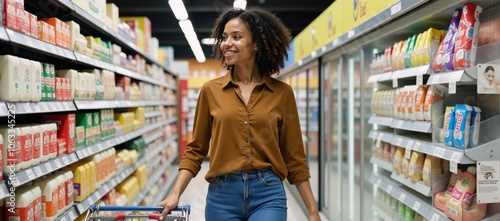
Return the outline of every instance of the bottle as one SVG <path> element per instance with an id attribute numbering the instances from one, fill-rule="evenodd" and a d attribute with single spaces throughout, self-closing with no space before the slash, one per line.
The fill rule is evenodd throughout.
<path id="1" fill-rule="evenodd" d="M 33 102 L 37 102 L 41 100 L 42 96 L 42 71 L 43 69 L 41 63 L 36 61 L 31 61 L 31 77 L 32 75 L 31 82 L 31 101 Z"/>
<path id="2" fill-rule="evenodd" d="M 21 94 L 20 101 L 27 102 L 31 101 L 32 95 L 32 90 L 31 86 L 32 86 L 31 80 L 32 78 L 31 65 L 31 61 L 27 59 L 23 58 L 20 58 L 20 79 L 21 77 L 20 86 L 20 92 Z"/>
<path id="3" fill-rule="evenodd" d="M 447 202 L 450 198 L 460 175 L 462 174 L 462 170 L 458 169 L 457 173 L 453 173 L 451 174 L 447 188 L 444 192 L 440 192 L 435 195 L 434 200 L 434 204 L 439 210 L 444 211 Z"/>
<path id="4" fill-rule="evenodd" d="M 18 187 L 16 188 L 15 197 L 15 206 L 11 208 L 13 208 L 14 213 L 10 212 L 6 212 L 6 220 L 27 221 L 34 221 L 34 215 L 35 217 L 33 205 L 34 207 L 34 197 L 32 193 L 30 188 L 24 187 Z"/>
<path id="5" fill-rule="evenodd" d="M 15 56 L 9 55 L 2 55 L 0 58 L 0 100 L 15 102 L 19 101 L 21 98 L 21 76 L 20 72 L 21 68 L 20 69 L 21 62 L 19 58 Z"/>
<path id="6" fill-rule="evenodd" d="M 42 221 L 54 221 L 56 220 L 59 208 L 58 201 L 59 203 L 59 188 L 57 178 L 56 180 L 53 176 L 49 176 L 44 178 L 36 180 L 33 185 L 35 186 L 39 186 L 42 192 L 42 205 L 46 205 L 42 207 Z"/>
<path id="7" fill-rule="evenodd" d="M 454 220 L 462 220 L 463 211 L 467 209 L 471 205 L 476 186 L 476 176 L 475 178 L 476 168 L 473 166 L 469 166 L 466 172 L 462 173 L 459 177 L 451 195 L 450 199 L 446 202 L 445 213 L 448 217 Z"/>

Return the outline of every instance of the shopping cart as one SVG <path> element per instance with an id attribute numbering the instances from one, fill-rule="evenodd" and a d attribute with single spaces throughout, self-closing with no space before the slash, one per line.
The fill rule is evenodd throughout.
<path id="1" fill-rule="evenodd" d="M 89 208 L 84 221 L 112 221 L 135 220 L 156 220 L 160 221 L 160 213 L 154 213 L 142 214 L 136 212 L 155 211 L 163 211 L 164 207 L 152 206 L 105 206 L 91 205 Z M 189 221 L 190 209 L 190 205 L 185 205 L 183 206 L 178 206 L 172 210 L 174 213 L 170 212 L 162 221 Z M 126 212 L 130 213 L 124 213 L 109 215 L 101 215 L 98 213 L 102 211 L 109 211 Z"/>

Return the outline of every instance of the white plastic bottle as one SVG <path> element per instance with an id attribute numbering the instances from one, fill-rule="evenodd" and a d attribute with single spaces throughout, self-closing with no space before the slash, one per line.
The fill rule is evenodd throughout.
<path id="1" fill-rule="evenodd" d="M 50 150 L 50 135 L 49 128 L 48 124 L 43 124 L 41 125 L 40 126 L 41 147 L 40 154 L 40 162 L 44 162 L 49 160 Z"/>
<path id="2" fill-rule="evenodd" d="M 2 161 L 2 165 L 3 173 L 9 173 L 11 172 L 11 168 L 16 172 L 20 170 L 21 168 L 21 152 L 20 145 L 17 145 L 17 144 L 16 140 L 11 140 L 15 138 L 10 136 L 9 130 L 12 130 L 8 128 L 0 128 L 0 133 L 3 137 L 3 145 L 2 156 L 5 156 L 3 160 Z M 18 128 L 12 129 L 15 133 L 19 132 L 20 134 L 20 129 Z"/>
<path id="3" fill-rule="evenodd" d="M 92 158 L 92 160 L 95 164 L 95 188 L 98 189 L 101 187 L 101 183 L 102 184 L 104 179 L 102 175 L 103 170 L 102 165 L 102 161 L 101 154 L 99 153 L 97 154 L 95 154 Z"/>
<path id="4" fill-rule="evenodd" d="M 32 95 L 32 91 L 31 87 L 32 85 L 31 81 L 32 77 L 31 66 L 31 61 L 27 59 L 23 58 L 20 58 L 20 64 L 21 90 L 21 94 L 20 101 L 27 102 L 31 100 Z"/>
<path id="5" fill-rule="evenodd" d="M 8 101 L 13 102 L 19 101 L 21 97 L 21 82 L 20 65 L 20 61 L 19 57 L 14 56 L 10 55 L 2 55 L 0 58 L 0 100 Z"/>
<path id="6" fill-rule="evenodd" d="M 39 186 L 42 192 L 42 205 L 46 205 L 42 207 L 42 221 L 52 221 L 56 220 L 58 212 L 59 192 L 57 179 L 52 176 L 43 179 L 39 179 L 34 182 L 34 186 Z"/>
<path id="7" fill-rule="evenodd" d="M 34 211 L 33 204 L 34 198 L 30 188 L 22 187 L 18 187 L 17 189 L 16 187 L 15 202 L 14 213 L 10 212 L 6 212 L 6 220 L 27 221 L 33 221 L 34 219 Z"/>
<path id="8" fill-rule="evenodd" d="M 70 209 L 73 206 L 74 202 L 74 189 L 73 178 L 73 174 L 71 170 L 66 170 L 68 171 L 64 171 L 63 174 L 65 179 L 65 183 L 66 201 L 66 210 Z"/>
<path id="9" fill-rule="evenodd" d="M 57 125 L 54 123 L 49 123 L 48 126 L 50 136 L 50 142 L 49 140 L 50 146 L 50 151 L 49 158 L 51 159 L 57 157 Z"/>
<path id="10" fill-rule="evenodd" d="M 42 77 L 42 72 L 43 68 L 40 62 L 35 61 L 31 61 L 31 77 L 32 75 L 31 82 L 31 101 L 36 102 L 40 101 L 42 96 L 42 83 L 41 85 Z"/>
<path id="11" fill-rule="evenodd" d="M 40 187 L 36 186 L 32 186 L 31 191 L 33 195 L 33 201 L 34 217 L 34 221 L 42 221 L 42 195 Z"/>
<path id="12" fill-rule="evenodd" d="M 41 129 L 39 125 L 35 125 L 31 126 L 33 140 L 32 138 L 32 154 L 33 152 L 32 159 L 32 164 L 33 166 L 39 164 L 41 160 L 42 140 L 40 130 L 41 132 Z"/>
<path id="13" fill-rule="evenodd" d="M 66 203 L 66 196 L 67 198 L 66 191 L 66 181 L 65 177 L 62 173 L 58 172 L 54 174 L 54 178 L 57 180 L 58 186 L 58 192 L 59 190 L 58 197 L 59 197 L 58 202 L 58 209 L 57 216 L 59 216 L 64 213 L 65 210 L 67 206 Z"/>

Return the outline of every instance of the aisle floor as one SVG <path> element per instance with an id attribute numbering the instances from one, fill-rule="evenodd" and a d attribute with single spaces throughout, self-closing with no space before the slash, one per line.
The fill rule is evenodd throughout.
<path id="1" fill-rule="evenodd" d="M 201 170 L 197 176 L 192 180 L 182 196 L 181 195 L 180 204 L 186 205 L 186 204 L 191 206 L 192 210 L 190 218 L 191 221 L 204 221 L 204 214 L 205 202 L 208 186 L 208 184 L 204 178 L 205 175 L 208 168 L 208 162 L 204 162 Z M 285 184 L 288 201 L 288 216 L 287 221 L 302 221 L 307 220 L 307 217 L 301 208 L 288 189 Z"/>

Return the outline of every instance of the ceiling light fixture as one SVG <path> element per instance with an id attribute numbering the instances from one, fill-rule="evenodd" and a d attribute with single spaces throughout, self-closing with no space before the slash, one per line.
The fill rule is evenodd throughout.
<path id="1" fill-rule="evenodd" d="M 186 9 L 184 5 L 182 0 L 169 0 L 168 2 L 173 13 L 177 20 L 183 20 L 188 19 L 188 14 Z"/>
<path id="2" fill-rule="evenodd" d="M 207 45 L 214 45 L 216 41 L 215 40 L 214 38 L 203 38 L 202 40 L 201 38 L 201 43 Z"/>
<path id="3" fill-rule="evenodd" d="M 243 10 L 247 9 L 246 8 L 247 2 L 246 0 L 234 0 L 233 7 L 235 8 L 239 8 Z"/>

